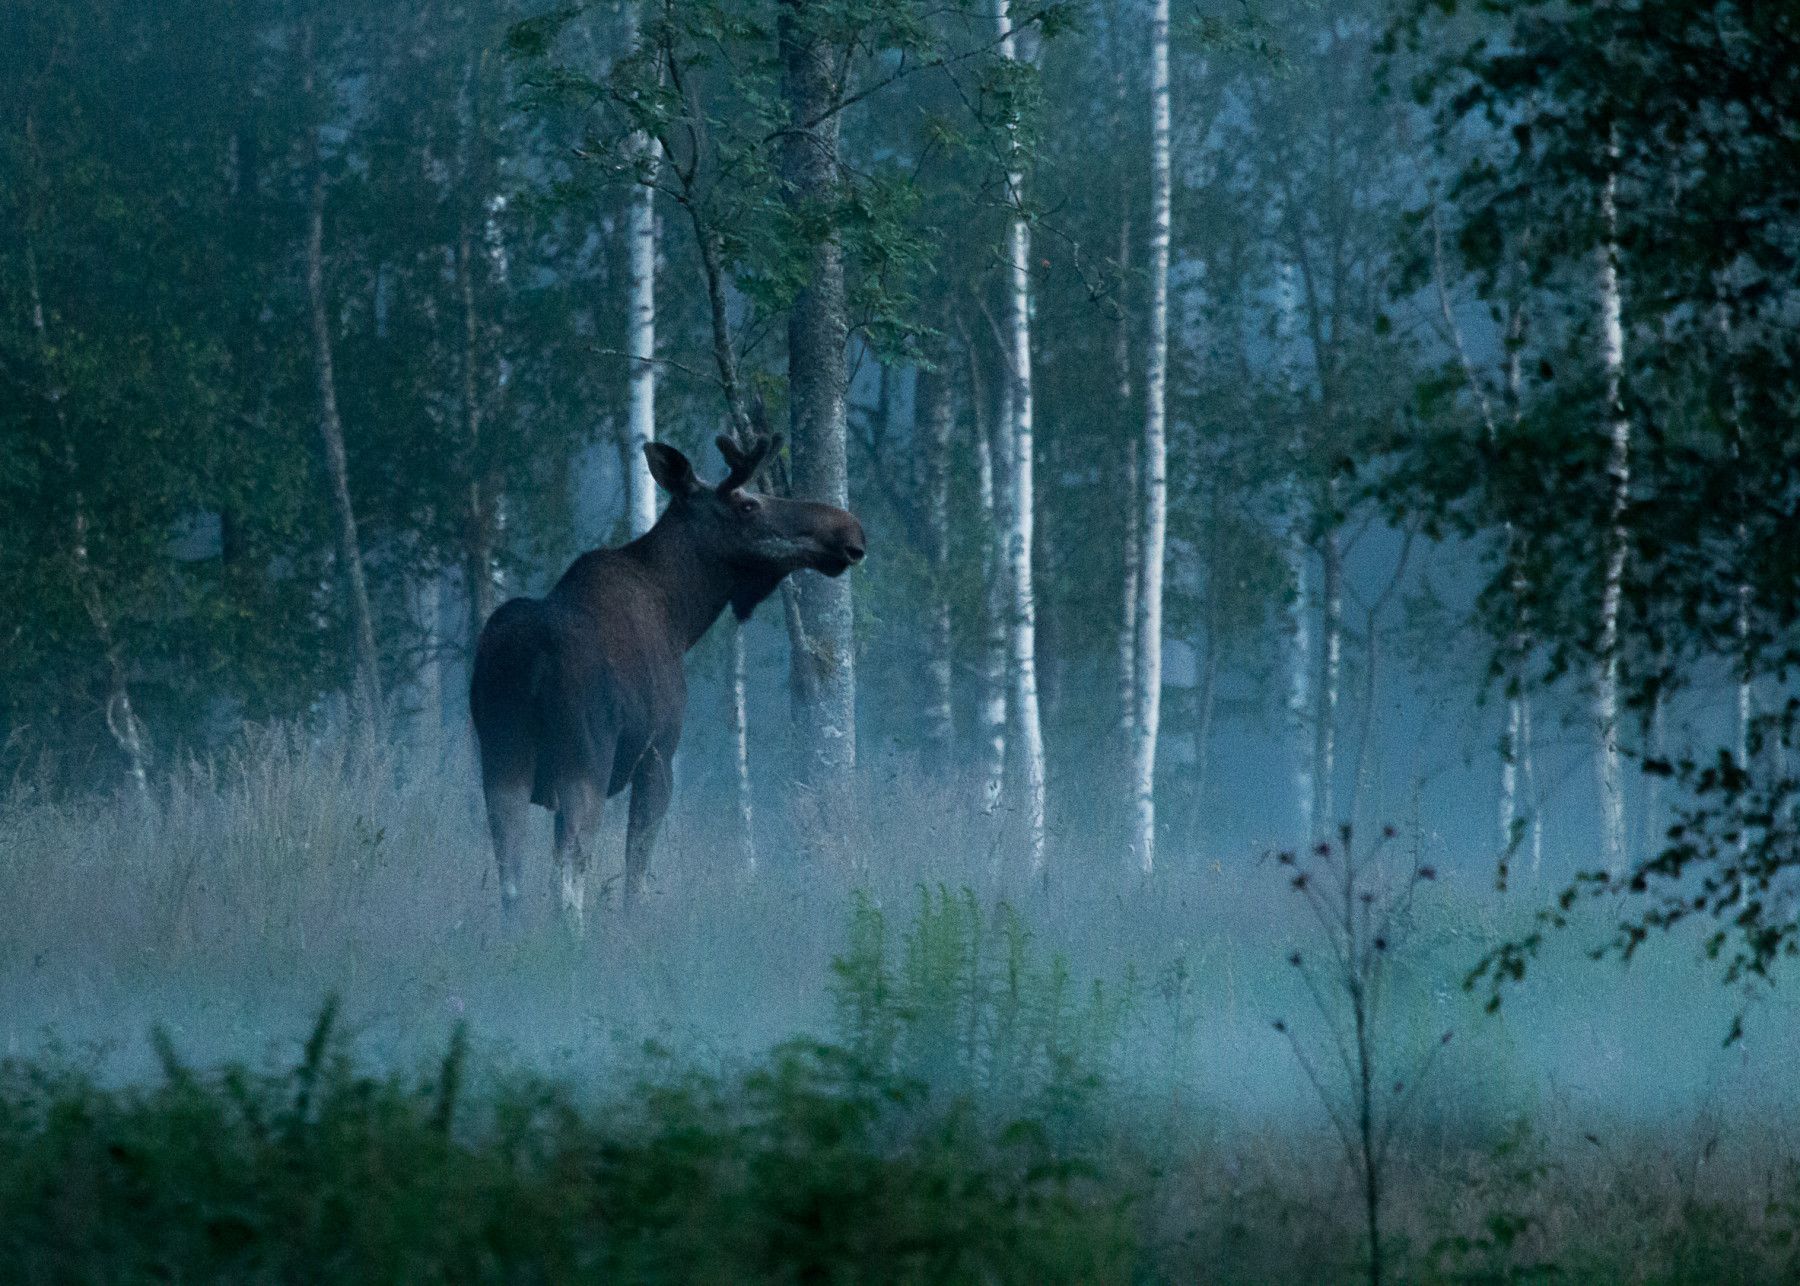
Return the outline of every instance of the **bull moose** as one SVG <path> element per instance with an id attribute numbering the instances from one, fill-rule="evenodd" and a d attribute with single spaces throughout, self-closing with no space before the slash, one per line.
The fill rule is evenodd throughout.
<path id="1" fill-rule="evenodd" d="M 682 730 L 686 691 L 682 656 L 703 636 L 728 604 L 741 621 L 791 573 L 808 568 L 836 577 L 865 557 L 865 534 L 853 514 L 831 505 L 760 495 L 746 488 L 781 440 L 762 434 L 744 448 L 724 436 L 716 443 L 730 470 L 716 487 L 700 482 L 689 459 L 669 444 L 645 445 L 650 474 L 670 498 L 665 512 L 649 531 L 626 545 L 583 553 L 543 598 L 513 598 L 494 611 L 480 633 L 472 672 L 470 701 L 503 906 L 510 911 L 516 902 L 530 804 L 554 812 L 554 854 L 564 909 L 579 932 L 585 911 L 587 848 L 608 798 L 631 786 L 623 890 L 627 909 L 642 895 L 654 840 L 671 799 L 671 760 Z"/>

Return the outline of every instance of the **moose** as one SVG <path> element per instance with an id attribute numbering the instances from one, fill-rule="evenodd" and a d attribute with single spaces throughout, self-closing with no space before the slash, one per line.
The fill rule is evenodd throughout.
<path id="1" fill-rule="evenodd" d="M 761 433 L 743 447 L 724 435 L 716 440 L 729 472 L 715 487 L 701 482 L 686 455 L 657 441 L 643 447 L 651 475 L 670 500 L 652 529 L 624 546 L 581 554 L 544 598 L 513 598 L 495 610 L 480 632 L 471 677 L 470 706 L 478 744 L 484 798 L 504 909 L 516 907 L 530 805 L 540 805 L 554 813 L 554 856 L 564 911 L 578 934 L 585 915 L 587 850 L 607 799 L 630 787 L 623 898 L 627 910 L 643 895 L 651 851 L 671 798 L 671 761 L 682 731 L 686 692 L 683 659 L 729 604 L 741 622 L 792 572 L 809 568 L 836 577 L 865 557 L 865 534 L 856 516 L 832 505 L 758 494 L 747 487 L 781 441 Z"/>

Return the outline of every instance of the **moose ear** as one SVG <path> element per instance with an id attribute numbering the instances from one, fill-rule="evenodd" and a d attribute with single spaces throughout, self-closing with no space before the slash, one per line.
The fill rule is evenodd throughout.
<path id="1" fill-rule="evenodd" d="M 677 449 L 661 442 L 648 442 L 643 448 L 650 474 L 658 485 L 675 497 L 685 496 L 700 487 L 693 468 L 687 457 Z"/>

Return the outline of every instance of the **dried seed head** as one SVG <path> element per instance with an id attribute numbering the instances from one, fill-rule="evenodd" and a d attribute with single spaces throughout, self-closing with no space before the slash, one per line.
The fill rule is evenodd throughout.
<path id="1" fill-rule="evenodd" d="M 1272 1022 L 1272 1026 L 1275 1031 L 1279 1033 L 1284 1033 L 1288 1030 L 1284 1020 L 1277 1019 Z"/>
<path id="2" fill-rule="evenodd" d="M 1421 880 L 1430 881 L 1435 879 L 1437 874 L 1434 866 L 1427 865 L 1418 868 L 1417 876 Z"/>
<path id="3" fill-rule="evenodd" d="M 1288 957 L 1288 963 L 1294 967 L 1299 967 L 1302 963 L 1302 959 L 1301 954 L 1297 951 L 1293 951 Z"/>
<path id="4" fill-rule="evenodd" d="M 1387 939 L 1383 936 L 1377 936 L 1374 941 L 1374 946 L 1377 952 L 1385 952 L 1388 946 Z"/>

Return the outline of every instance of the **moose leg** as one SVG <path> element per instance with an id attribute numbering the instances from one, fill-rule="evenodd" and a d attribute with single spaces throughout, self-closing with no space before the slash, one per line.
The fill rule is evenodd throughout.
<path id="1" fill-rule="evenodd" d="M 672 776 L 668 759 L 653 746 L 646 750 L 633 775 L 627 829 L 624 892 L 624 905 L 628 910 L 643 895 L 649 858 L 671 798 Z"/>
<path id="2" fill-rule="evenodd" d="M 530 788 L 528 778 L 524 783 L 490 782 L 484 789 L 486 812 L 495 856 L 503 910 L 510 915 L 518 900 L 523 845 L 529 826 Z"/>
<path id="3" fill-rule="evenodd" d="M 561 906 L 570 926 L 578 936 L 584 931 L 588 853 L 587 841 L 598 826 L 602 810 L 602 793 L 586 781 L 568 783 L 558 789 L 555 834 L 554 864 L 559 878 Z"/>

